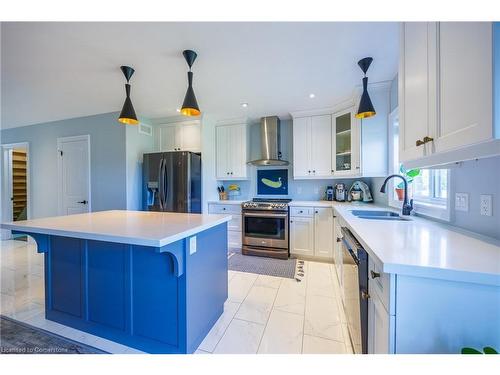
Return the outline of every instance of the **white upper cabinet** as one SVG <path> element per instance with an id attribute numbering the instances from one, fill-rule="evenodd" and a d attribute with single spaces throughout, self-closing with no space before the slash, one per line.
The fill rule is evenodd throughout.
<path id="1" fill-rule="evenodd" d="M 401 27 L 399 87 L 400 140 L 400 159 L 408 167 L 422 167 L 443 164 L 485 156 L 490 156 L 496 149 L 492 142 L 494 138 L 493 107 L 493 31 L 491 22 L 433 22 L 431 23 L 403 23 Z"/>
<path id="2" fill-rule="evenodd" d="M 488 140 L 493 137 L 492 106 L 492 24 L 488 22 L 443 22 L 438 24 L 439 44 L 439 90 L 440 116 L 435 132 L 431 135 L 434 139 L 435 152 L 441 152 Z"/>
<path id="3" fill-rule="evenodd" d="M 435 74 L 430 72 L 433 64 L 428 64 L 430 57 L 429 52 L 433 50 L 430 46 L 435 46 L 436 28 L 436 23 L 415 22 L 402 24 L 400 38 L 399 96 L 400 140 L 400 160 L 416 159 L 425 156 L 425 148 L 422 144 L 424 137 L 429 135 L 429 124 L 436 121 L 436 109 L 430 101 L 429 93 L 435 86 Z"/>
<path id="4" fill-rule="evenodd" d="M 236 180 L 247 179 L 249 174 L 247 162 L 248 158 L 248 128 L 246 124 L 231 124 L 216 126 L 216 178 L 220 180 Z"/>
<path id="5" fill-rule="evenodd" d="M 300 118 L 293 119 L 293 175 L 295 179 L 299 178 L 310 177 L 311 171 L 310 165 L 311 163 L 311 121 L 310 117 L 304 117 Z"/>
<path id="6" fill-rule="evenodd" d="M 332 131 L 332 117 L 329 115 L 324 115 L 320 116 L 311 116 L 311 162 L 312 174 L 316 177 L 331 177 L 332 173 L 333 173 L 331 159 L 327 156 L 331 155 L 332 149 L 331 137 Z"/>
<path id="7" fill-rule="evenodd" d="M 158 149 L 163 152 L 172 151 L 184 151 L 201 152 L 201 128 L 199 120 L 191 121 L 160 125 L 158 126 Z"/>
<path id="8" fill-rule="evenodd" d="M 359 126 L 354 126 L 356 120 L 352 109 L 340 112 L 333 115 L 332 134 L 332 141 L 331 142 L 333 150 L 332 155 L 332 172 L 338 176 L 351 176 L 360 175 L 360 141 Z"/>
<path id="9" fill-rule="evenodd" d="M 322 115 L 318 116 L 312 116 L 293 119 L 293 150 L 294 160 L 293 164 L 294 170 L 294 178 L 312 178 L 331 177 L 333 173 L 330 156 L 332 151 L 331 136 L 332 128 L 331 119 L 331 115 Z"/>
<path id="10" fill-rule="evenodd" d="M 364 176 L 368 177 L 385 176 L 387 172 L 387 109 L 381 108 L 381 114 L 376 121 L 370 119 L 364 120 L 367 131 L 362 132 L 361 123 L 354 115 L 355 109 L 351 100 L 347 106 L 344 102 L 336 108 L 322 110 L 316 113 L 306 112 L 296 112 L 292 114 L 293 120 L 293 173 L 294 179 L 314 179 L 338 177 L 353 177 Z M 378 105 L 388 107 L 389 91 L 387 86 L 383 95 L 377 94 Z M 372 159 L 366 163 L 366 168 L 363 168 L 362 157 L 364 152 L 370 153 Z M 365 135 L 368 139 L 364 139 Z"/>

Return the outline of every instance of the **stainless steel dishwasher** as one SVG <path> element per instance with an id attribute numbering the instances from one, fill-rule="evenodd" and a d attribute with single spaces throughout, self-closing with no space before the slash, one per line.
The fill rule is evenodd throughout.
<path id="1" fill-rule="evenodd" d="M 368 331 L 368 254 L 347 227 L 341 227 L 342 236 L 343 274 L 344 304 L 349 334 L 355 353 L 360 353 L 367 354 L 367 349 L 368 339 L 367 335 Z"/>

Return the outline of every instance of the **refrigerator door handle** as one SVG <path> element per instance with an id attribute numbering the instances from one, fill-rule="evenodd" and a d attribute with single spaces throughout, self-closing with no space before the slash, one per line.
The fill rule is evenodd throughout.
<path id="1" fill-rule="evenodd" d="M 163 209 L 167 209 L 168 189 L 168 176 L 167 163 L 165 159 L 164 158 L 163 171 L 163 179 L 164 187 L 163 191 L 164 197 Z"/>
<path id="2" fill-rule="evenodd" d="M 163 182 L 163 175 L 164 167 L 163 169 L 164 162 L 164 158 L 160 159 L 158 177 L 158 184 L 159 182 L 158 189 L 158 201 L 160 209 L 163 209 L 163 189 L 164 191 Z"/>

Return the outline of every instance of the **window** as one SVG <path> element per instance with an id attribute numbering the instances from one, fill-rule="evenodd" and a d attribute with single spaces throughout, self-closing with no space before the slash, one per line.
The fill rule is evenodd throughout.
<path id="1" fill-rule="evenodd" d="M 449 169 L 417 169 L 407 170 L 399 162 L 399 120 L 396 108 L 389 116 L 389 135 L 391 142 L 389 142 L 389 156 L 391 173 L 398 173 L 406 177 L 409 183 L 408 191 L 409 199 L 414 199 L 414 211 L 419 214 L 449 221 Z M 398 194 L 397 189 L 403 189 L 403 183 L 394 178 L 390 184 L 389 205 L 393 207 L 401 208 L 402 202 L 402 196 Z"/>

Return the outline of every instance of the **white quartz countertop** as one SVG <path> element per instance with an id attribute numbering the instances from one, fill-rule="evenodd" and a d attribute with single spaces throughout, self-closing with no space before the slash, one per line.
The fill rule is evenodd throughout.
<path id="1" fill-rule="evenodd" d="M 206 203 L 211 204 L 225 204 L 223 205 L 229 204 L 240 205 L 248 200 L 212 200 L 214 201 L 209 201 Z"/>
<path id="2" fill-rule="evenodd" d="M 231 219 L 231 215 L 195 214 L 162 212 L 128 211 L 116 210 L 45 218 L 5 223 L 1 224 L 1 228 L 29 232 L 63 236 L 147 246 L 160 247 L 193 235 L 223 223 L 227 222 Z"/>
<path id="3" fill-rule="evenodd" d="M 377 258 L 383 264 L 383 271 L 387 273 L 402 274 L 417 276 L 494 285 L 500 286 L 500 247 L 491 242 L 479 239 L 448 226 L 411 215 L 410 221 L 392 221 L 364 219 L 355 217 L 350 211 L 354 209 L 373 210 L 395 210 L 371 205 L 356 205 L 337 202 L 334 206 L 335 212 L 363 246 L 370 256 Z"/>
<path id="4" fill-rule="evenodd" d="M 292 200 L 289 204 L 290 207 L 332 207 L 339 202 L 322 200 L 314 201 L 298 201 Z"/>

